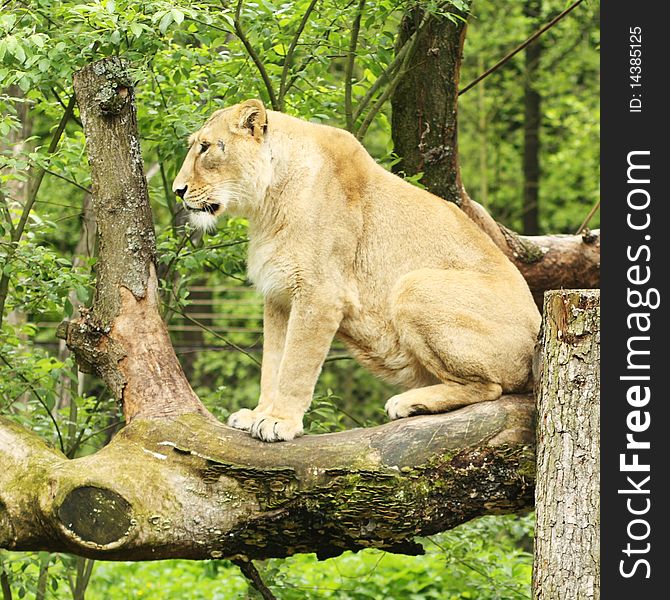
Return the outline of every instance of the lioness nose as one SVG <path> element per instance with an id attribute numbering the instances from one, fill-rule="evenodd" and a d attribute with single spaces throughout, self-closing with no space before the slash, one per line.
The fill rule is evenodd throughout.
<path id="1" fill-rule="evenodd" d="M 174 189 L 174 191 L 179 197 L 183 199 L 186 192 L 188 188 L 188 186 L 182 186 L 184 187 Z"/>

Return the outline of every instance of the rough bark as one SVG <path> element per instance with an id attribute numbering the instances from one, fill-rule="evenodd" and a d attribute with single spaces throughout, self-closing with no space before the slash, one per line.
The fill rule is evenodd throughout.
<path id="1" fill-rule="evenodd" d="M 177 557 L 196 559 L 244 556 L 250 558 L 282 557 L 299 552 L 317 552 L 322 558 L 371 546 L 414 555 L 422 551 L 412 537 L 440 532 L 480 515 L 515 511 L 532 508 L 534 463 L 532 417 L 534 403 L 531 397 L 509 396 L 497 401 L 483 403 L 449 414 L 405 419 L 374 428 L 301 438 L 293 442 L 269 445 L 194 413 L 165 420 L 135 418 L 106 448 L 91 456 L 69 461 L 32 434 L 0 418 L 0 547 L 15 550 L 47 549 L 106 559 L 145 560 Z"/>
<path id="2" fill-rule="evenodd" d="M 207 413 L 189 385 L 176 357 L 157 306 L 157 280 L 154 260 L 155 242 L 152 217 L 142 165 L 133 90 L 125 62 L 116 56 L 90 65 L 75 74 L 74 85 L 87 143 L 87 150 L 92 176 L 93 204 L 99 236 L 96 295 L 92 311 L 83 311 L 80 319 L 61 328 L 59 332 L 76 355 L 80 368 L 96 371 L 120 400 L 127 420 L 143 415 L 162 416 L 192 412 Z"/>
<path id="3" fill-rule="evenodd" d="M 466 28 L 464 23 L 454 23 L 444 17 L 433 16 L 418 41 L 418 50 L 413 54 L 410 64 L 392 96 L 392 134 L 396 152 L 402 159 L 395 168 L 411 176 L 423 171 L 422 182 L 428 190 L 445 199 L 455 203 L 486 232 L 523 274 L 539 305 L 545 290 L 563 288 L 599 288 L 600 244 L 599 232 L 589 232 L 585 235 L 539 236 L 522 236 L 497 223 L 489 213 L 469 196 L 461 181 L 457 145 L 457 105 L 459 74 Z M 420 11 L 416 9 L 407 13 L 400 24 L 399 41 L 404 40 L 413 33 L 417 26 Z"/>
<path id="4" fill-rule="evenodd" d="M 395 152 L 401 159 L 393 169 L 410 175 L 423 172 L 422 181 L 430 191 L 445 199 L 456 200 L 460 195 L 460 179 L 456 144 L 457 100 L 462 49 L 466 30 L 465 21 L 454 22 L 446 18 L 431 17 L 425 28 L 420 31 L 415 52 L 410 60 L 413 64 L 406 71 L 391 98 L 392 110 L 392 130 Z M 415 32 L 424 17 L 424 10 L 415 8 L 403 17 L 398 36 L 398 47 L 402 46 Z"/>
<path id="5" fill-rule="evenodd" d="M 599 427 L 600 423 L 599 350 L 599 292 L 589 290 L 552 291 L 546 295 L 543 325 L 541 377 L 538 399 L 536 511 L 535 553 L 532 596 L 536 600 L 553 600 L 560 597 L 582 600 L 599 598 L 600 567 L 599 562 Z"/>

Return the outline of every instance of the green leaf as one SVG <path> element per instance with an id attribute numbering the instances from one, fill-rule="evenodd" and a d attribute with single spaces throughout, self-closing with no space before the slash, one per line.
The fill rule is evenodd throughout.
<path id="1" fill-rule="evenodd" d="M 165 34 L 168 28 L 173 21 L 173 16 L 171 12 L 167 12 L 169 13 L 164 14 L 159 24 L 159 31 L 163 34 Z"/>
<path id="2" fill-rule="evenodd" d="M 178 25 L 182 23 L 185 17 L 185 14 L 180 10 L 175 8 L 171 10 L 170 14 L 171 14 L 173 18 L 175 23 Z"/>
<path id="3" fill-rule="evenodd" d="M 119 30 L 114 30 L 110 36 L 110 40 L 112 44 L 117 45 L 119 45 L 121 36 L 121 34 Z"/>
<path id="4" fill-rule="evenodd" d="M 87 303 L 89 299 L 89 292 L 84 286 L 78 285 L 74 287 L 77 299 L 83 304 Z"/>
<path id="5" fill-rule="evenodd" d="M 26 93 L 31 89 L 32 85 L 31 79 L 26 75 L 25 75 L 19 79 L 18 84 L 19 88 L 25 93 Z"/>
<path id="6" fill-rule="evenodd" d="M 74 312 L 74 308 L 72 304 L 68 298 L 66 298 L 64 304 L 64 311 L 66 315 L 67 316 L 71 318 Z"/>
<path id="7" fill-rule="evenodd" d="M 139 38 L 142 35 L 143 29 L 142 25 L 136 22 L 134 22 L 130 24 L 129 28 L 131 32 L 135 37 L 135 38 Z"/>

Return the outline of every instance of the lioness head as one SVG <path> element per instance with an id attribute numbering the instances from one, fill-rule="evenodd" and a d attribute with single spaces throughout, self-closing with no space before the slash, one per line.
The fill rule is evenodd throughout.
<path id="1" fill-rule="evenodd" d="M 173 183 L 173 191 L 182 198 L 190 213 L 190 220 L 196 226 L 205 229 L 213 228 L 219 215 L 225 212 L 236 214 L 246 214 L 255 202 L 259 202 L 264 192 L 265 173 L 269 173 L 269 153 L 265 151 L 263 143 L 267 126 L 267 114 L 262 102 L 258 100 L 249 100 L 232 107 L 217 111 L 210 117 L 200 130 L 189 137 L 190 148 L 182 166 Z"/>

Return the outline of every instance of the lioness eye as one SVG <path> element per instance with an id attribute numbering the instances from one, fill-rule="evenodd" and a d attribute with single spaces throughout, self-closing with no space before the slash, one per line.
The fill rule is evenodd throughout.
<path id="1" fill-rule="evenodd" d="M 210 143 L 206 142 L 204 142 L 200 144 L 200 154 L 202 154 L 205 152 L 206 152 L 210 145 Z"/>

